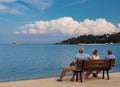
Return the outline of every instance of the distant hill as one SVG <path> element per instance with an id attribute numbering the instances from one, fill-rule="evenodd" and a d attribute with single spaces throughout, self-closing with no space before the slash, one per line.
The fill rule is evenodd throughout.
<path id="1" fill-rule="evenodd" d="M 73 37 L 63 41 L 61 41 L 55 44 L 120 44 L 120 32 L 112 34 L 96 35 L 98 36 L 92 35 L 82 35 L 77 37 Z"/>

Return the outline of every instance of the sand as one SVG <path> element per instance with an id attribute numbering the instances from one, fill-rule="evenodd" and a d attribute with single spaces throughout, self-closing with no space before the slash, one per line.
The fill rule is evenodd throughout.
<path id="1" fill-rule="evenodd" d="M 0 87 L 120 87 L 120 74 L 119 72 L 117 73 L 110 73 L 110 80 L 108 80 L 107 81 L 106 76 L 105 74 L 105 79 L 100 78 L 102 77 L 101 74 L 97 77 L 99 78 L 95 78 L 91 76 L 82 83 L 79 82 L 81 81 L 76 82 L 76 81 L 71 82 L 70 80 L 70 76 L 66 76 L 63 80 L 62 82 L 58 82 L 55 80 L 59 77 L 51 78 L 40 79 L 28 80 L 17 81 L 9 82 L 0 82 Z"/>

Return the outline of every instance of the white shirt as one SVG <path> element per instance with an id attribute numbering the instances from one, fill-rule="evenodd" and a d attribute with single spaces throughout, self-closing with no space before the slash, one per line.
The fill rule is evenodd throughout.
<path id="1" fill-rule="evenodd" d="M 101 58 L 98 56 L 100 55 L 92 55 L 92 59 L 96 60 Z"/>

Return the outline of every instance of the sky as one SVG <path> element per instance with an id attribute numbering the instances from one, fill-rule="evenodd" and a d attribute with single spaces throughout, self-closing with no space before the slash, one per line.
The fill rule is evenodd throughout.
<path id="1" fill-rule="evenodd" d="M 89 35 L 87 34 L 98 35 L 109 34 L 120 31 L 120 0 L 0 0 L 0 43 L 5 44 L 12 44 L 14 40 L 15 41 L 19 41 L 21 43 L 33 43 L 46 44 L 55 43 L 72 37 L 76 37 L 80 35 Z"/>

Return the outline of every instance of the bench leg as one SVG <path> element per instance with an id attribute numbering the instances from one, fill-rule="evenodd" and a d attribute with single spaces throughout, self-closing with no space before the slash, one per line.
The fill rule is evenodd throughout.
<path id="1" fill-rule="evenodd" d="M 104 71 L 103 69 L 103 74 L 102 79 L 104 79 Z"/>
<path id="2" fill-rule="evenodd" d="M 82 78 L 83 78 L 82 72 L 80 72 L 80 81 L 83 82 Z"/>
<path id="3" fill-rule="evenodd" d="M 109 70 L 106 70 L 107 74 L 107 78 L 109 81 Z"/>
<path id="4" fill-rule="evenodd" d="M 78 81 L 78 72 L 76 72 L 76 81 Z"/>
<path id="5" fill-rule="evenodd" d="M 104 73 L 105 73 L 103 69 L 103 74 L 102 79 L 104 79 Z"/>

